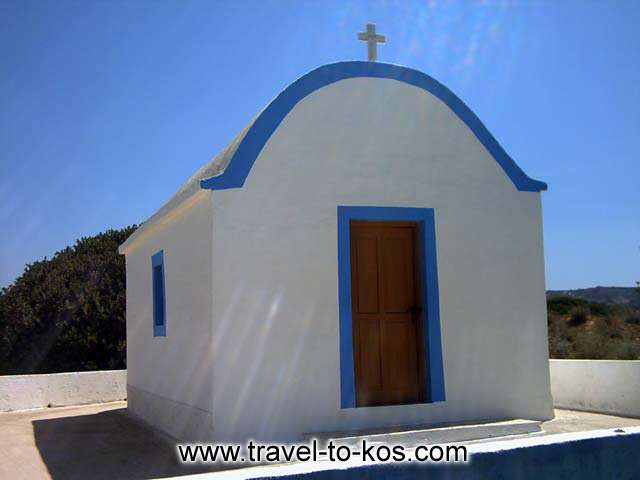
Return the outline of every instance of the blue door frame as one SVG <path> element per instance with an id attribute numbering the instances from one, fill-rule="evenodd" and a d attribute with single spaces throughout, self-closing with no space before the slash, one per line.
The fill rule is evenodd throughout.
<path id="1" fill-rule="evenodd" d="M 423 341 L 425 369 L 426 402 L 445 401 L 445 393 L 440 324 L 435 222 L 434 208 L 385 207 L 365 206 L 338 206 L 338 261 L 340 360 L 341 392 L 341 408 L 356 408 L 356 398 L 352 324 L 350 231 L 350 220 L 395 221 L 405 221 L 416 222 L 419 226 L 420 245 L 421 249 L 420 265 L 422 293 L 424 304 L 425 324 Z"/>

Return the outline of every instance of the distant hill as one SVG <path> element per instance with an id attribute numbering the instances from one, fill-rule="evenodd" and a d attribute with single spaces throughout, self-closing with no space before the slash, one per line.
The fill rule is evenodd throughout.
<path id="1" fill-rule="evenodd" d="M 546 292 L 548 299 L 561 296 L 579 298 L 587 301 L 615 305 L 619 305 L 633 307 L 640 307 L 640 294 L 635 287 L 608 287 L 598 286 L 592 288 L 568 290 L 550 290 Z"/>

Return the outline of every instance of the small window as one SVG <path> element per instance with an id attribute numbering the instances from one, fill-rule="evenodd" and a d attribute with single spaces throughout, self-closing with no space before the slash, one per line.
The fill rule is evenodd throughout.
<path id="1" fill-rule="evenodd" d="M 164 273 L 164 266 L 163 251 L 161 250 L 152 256 L 152 261 L 153 315 L 153 328 L 154 336 L 166 336 L 166 307 L 165 296 Z"/>

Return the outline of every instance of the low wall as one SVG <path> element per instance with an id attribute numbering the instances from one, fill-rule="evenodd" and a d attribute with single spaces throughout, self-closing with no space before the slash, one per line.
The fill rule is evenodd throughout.
<path id="1" fill-rule="evenodd" d="M 77 372 L 31 375 L 18 375 L 0 376 L 0 412 L 17 410 L 107 402 L 126 399 L 126 370 L 114 370 L 112 371 Z"/>
<path id="2" fill-rule="evenodd" d="M 605 430 L 550 435 L 489 442 L 467 445 L 469 463 L 396 462 L 384 463 L 366 462 L 355 460 L 341 464 L 325 461 L 255 467 L 243 474 L 243 470 L 236 470 L 237 478 L 259 480 L 338 480 L 366 479 L 387 480 L 402 480 L 424 478 L 432 480 L 445 480 L 528 479 L 600 480 L 605 479 L 637 479 L 637 473 L 640 469 L 640 457 L 637 453 L 640 442 L 640 427 L 629 427 L 623 431 Z M 219 472 L 182 476 L 181 480 L 212 480 L 222 478 Z"/>
<path id="3" fill-rule="evenodd" d="M 640 361 L 598 360 L 550 360 L 550 372 L 551 390 L 555 408 L 562 408 L 614 414 L 631 417 L 640 417 Z"/>

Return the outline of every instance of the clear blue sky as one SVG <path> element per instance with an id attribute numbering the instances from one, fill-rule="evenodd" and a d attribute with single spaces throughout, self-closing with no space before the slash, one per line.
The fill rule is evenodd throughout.
<path id="1" fill-rule="evenodd" d="M 265 1 L 45 1 L 5 0 L 0 5 L 0 285 L 7 285 L 20 273 L 26 263 L 50 255 L 82 236 L 139 222 L 151 215 L 195 170 L 223 147 L 248 120 L 284 87 L 317 65 L 348 59 L 366 59 L 366 46 L 355 39 L 367 21 L 375 23 L 388 42 L 379 48 L 379 60 L 401 64 L 424 71 L 447 85 L 471 107 L 512 157 L 530 176 L 549 182 L 549 191 L 543 194 L 547 287 L 556 289 L 608 285 L 632 286 L 640 277 L 640 19 L 640 1 L 441 2 Z"/>

